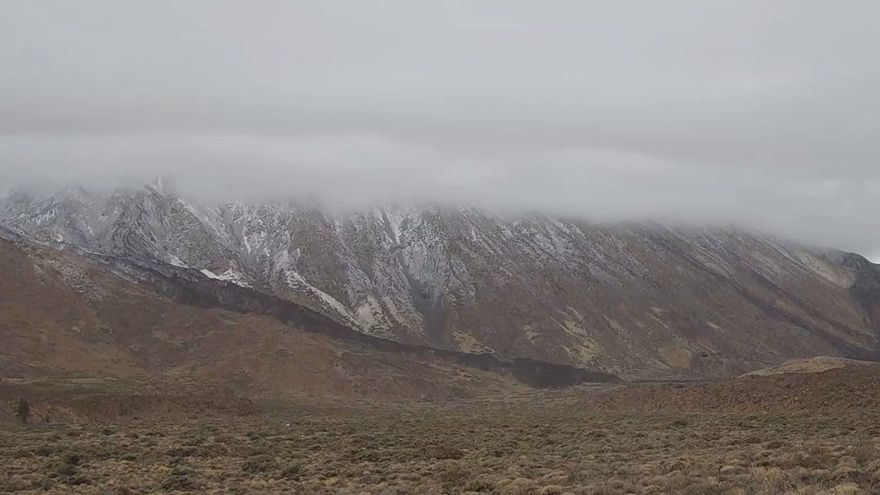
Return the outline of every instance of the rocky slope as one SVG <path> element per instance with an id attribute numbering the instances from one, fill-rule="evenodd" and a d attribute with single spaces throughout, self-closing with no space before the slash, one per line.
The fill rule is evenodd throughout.
<path id="1" fill-rule="evenodd" d="M 90 378 L 118 380 L 113 389 L 190 390 L 194 393 L 228 389 L 251 398 L 342 398 L 399 399 L 470 397 L 492 391 L 508 393 L 520 389 L 614 380 L 613 376 L 533 360 L 501 361 L 489 355 L 480 356 L 406 345 L 362 334 L 297 304 L 227 282 L 208 279 L 197 271 L 170 266 L 133 263 L 119 258 L 44 247 L 0 228 L 0 342 L 0 381 L 12 380 Z"/>
<path id="2" fill-rule="evenodd" d="M 539 215 L 503 216 L 467 209 L 389 206 L 339 214 L 318 207 L 284 202 L 204 204 L 180 197 L 161 184 L 103 194 L 72 188 L 44 198 L 20 192 L 7 193 L 0 202 L 0 224 L 40 239 L 75 245 L 93 252 L 199 270 L 207 277 L 220 279 L 310 307 L 364 333 L 413 344 L 514 358 L 523 357 L 603 370 L 629 376 L 732 374 L 799 357 L 826 355 L 871 359 L 877 355 L 880 320 L 880 270 L 862 258 L 845 253 L 818 251 L 734 228 L 682 229 L 655 224 L 596 225 L 580 220 Z"/>

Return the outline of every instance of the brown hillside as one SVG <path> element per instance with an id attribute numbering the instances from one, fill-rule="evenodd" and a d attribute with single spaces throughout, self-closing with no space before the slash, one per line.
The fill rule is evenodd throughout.
<path id="1" fill-rule="evenodd" d="M 822 411 L 830 413 L 854 410 L 876 410 L 880 405 L 880 363 L 846 365 L 815 372 L 803 372 L 804 366 L 798 367 L 798 371 L 788 373 L 752 374 L 729 380 L 714 383 L 630 385 L 590 396 L 583 401 L 586 408 L 603 411 L 629 411 L 649 413 L 704 412 L 758 412 L 791 413 L 810 411 Z"/>
<path id="2" fill-rule="evenodd" d="M 512 378 L 436 359 L 415 357 L 368 348 L 355 342 L 342 342 L 320 334 L 304 332 L 267 316 L 201 308 L 178 303 L 122 279 L 73 254 L 0 240 L 0 340 L 6 344 L 0 348 L 0 377 L 15 378 L 54 376 L 61 378 L 98 376 L 118 378 L 145 388 L 168 387 L 174 388 L 224 386 L 251 397 L 308 398 L 346 397 L 411 399 L 468 396 L 477 392 L 522 388 Z"/>

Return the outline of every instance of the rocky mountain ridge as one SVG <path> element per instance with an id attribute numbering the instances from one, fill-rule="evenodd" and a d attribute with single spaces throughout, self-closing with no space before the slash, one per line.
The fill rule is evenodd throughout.
<path id="1" fill-rule="evenodd" d="M 816 250 L 736 228 L 674 228 L 658 224 L 594 224 L 582 220 L 535 214 L 515 216 L 493 215 L 473 209 L 432 206 L 387 206 L 339 214 L 314 206 L 280 202 L 205 204 L 178 195 L 162 184 L 101 194 L 75 187 L 42 198 L 16 190 L 0 198 L 0 225 L 45 241 L 70 244 L 95 253 L 198 270 L 207 278 L 219 279 L 308 306 L 362 332 L 407 343 L 512 358 L 530 358 L 636 377 L 733 374 L 794 358 L 827 355 L 867 359 L 876 358 L 880 333 L 880 270 L 862 258 L 847 253 Z"/>

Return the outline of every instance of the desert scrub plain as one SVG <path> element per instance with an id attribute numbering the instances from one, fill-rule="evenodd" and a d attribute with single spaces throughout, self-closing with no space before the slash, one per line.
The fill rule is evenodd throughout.
<path id="1" fill-rule="evenodd" d="M 110 494 L 159 493 L 431 494 L 454 493 L 514 494 L 759 494 L 880 493 L 880 411 L 871 409 L 831 412 L 760 412 L 663 414 L 587 412 L 579 401 L 538 395 L 516 399 L 437 404 L 335 406 L 302 408 L 279 407 L 256 414 L 150 420 L 28 425 L 6 422 L 0 425 L 0 492 Z"/>

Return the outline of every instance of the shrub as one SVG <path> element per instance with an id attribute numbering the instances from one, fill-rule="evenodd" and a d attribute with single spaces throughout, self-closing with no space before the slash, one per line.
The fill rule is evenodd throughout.
<path id="1" fill-rule="evenodd" d="M 291 463 L 285 468 L 281 472 L 279 478 L 284 479 L 295 480 L 299 480 L 303 472 L 302 465 L 297 463 Z"/>
<path id="2" fill-rule="evenodd" d="M 472 480 L 466 484 L 463 491 L 468 492 L 482 492 L 489 493 L 493 492 L 495 488 L 494 484 L 488 481 L 482 480 Z"/>
<path id="3" fill-rule="evenodd" d="M 16 416 L 22 423 L 26 423 L 30 415 L 30 407 L 28 403 L 24 398 L 20 398 L 17 408 L 16 412 Z"/>
<path id="4" fill-rule="evenodd" d="M 251 457 L 244 462 L 241 467 L 242 471 L 253 474 L 256 473 L 263 473 L 275 469 L 276 465 L 275 459 L 268 455 L 262 454 Z"/>
<path id="5" fill-rule="evenodd" d="M 461 459 L 464 454 L 462 450 L 450 444 L 441 444 L 435 446 L 431 455 L 433 457 L 439 460 L 445 460 L 449 459 L 454 460 Z"/>
<path id="6" fill-rule="evenodd" d="M 161 488 L 166 491 L 191 491 L 198 490 L 199 486 L 191 477 L 191 473 L 187 470 L 178 466 L 173 469 L 169 476 L 164 479 L 161 485 Z"/>

